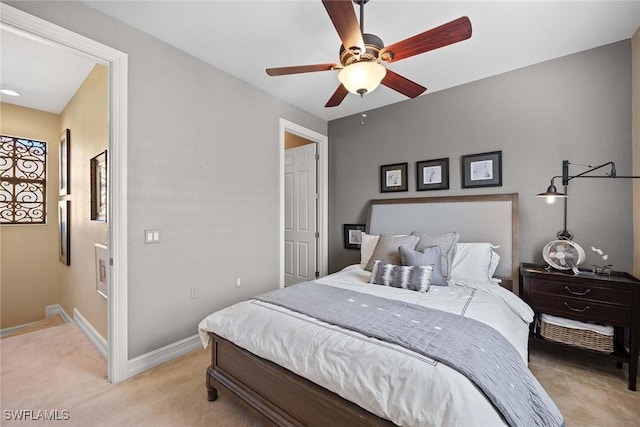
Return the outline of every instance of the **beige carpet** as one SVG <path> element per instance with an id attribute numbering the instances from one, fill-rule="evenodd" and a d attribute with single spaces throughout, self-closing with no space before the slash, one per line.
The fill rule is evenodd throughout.
<path id="1" fill-rule="evenodd" d="M 119 384 L 109 384 L 106 379 L 106 362 L 79 329 L 73 323 L 27 334 L 0 340 L 0 404 L 2 416 L 0 422 L 2 426 L 93 426 L 226 426 L 234 427 L 259 425 L 247 414 L 222 395 L 216 402 L 208 402 L 204 384 L 206 368 L 211 357 L 206 350 L 197 351 L 157 367 Z M 38 410 L 58 410 L 61 418 L 63 409 L 69 411 L 69 421 L 21 421 L 7 420 L 5 410 L 34 410 L 34 417 Z"/>
<path id="2" fill-rule="evenodd" d="M 204 384 L 205 369 L 209 362 L 209 352 L 204 350 L 197 351 L 155 368 L 114 386 L 106 381 L 106 363 L 78 328 L 73 323 L 0 340 L 0 407 L 2 411 L 1 426 L 140 426 L 255 426 L 260 425 L 239 406 L 221 394 L 217 402 L 207 402 Z M 543 350 L 533 347 L 530 367 L 557 404 L 565 417 L 567 426 L 640 426 L 640 393 L 627 391 L 626 368 L 620 371 L 609 361 L 589 357 L 573 358 L 574 354 Z M 5 410 L 32 410 L 35 417 L 38 410 L 58 410 L 61 416 L 68 410 L 69 421 L 23 421 L 7 420 Z"/>
<path id="3" fill-rule="evenodd" d="M 632 426 L 640 426 L 640 380 L 636 392 L 628 390 L 628 365 L 624 364 L 624 369 L 617 369 L 613 361 L 588 354 L 572 352 L 550 348 L 541 348 L 533 342 L 531 348 L 531 359 L 529 367 L 562 412 L 568 427 L 579 426 L 625 427 Z"/>

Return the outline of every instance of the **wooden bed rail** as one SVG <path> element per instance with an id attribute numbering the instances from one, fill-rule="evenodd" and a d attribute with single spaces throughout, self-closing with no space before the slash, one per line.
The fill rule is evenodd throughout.
<path id="1" fill-rule="evenodd" d="M 382 419 L 338 395 L 271 362 L 257 356 L 210 332 L 212 351 L 212 364 L 207 368 L 206 383 L 209 401 L 217 400 L 219 391 L 246 404 L 254 415 L 267 425 L 282 426 L 316 426 L 320 427 L 331 426 L 395 426 L 390 421 Z"/>

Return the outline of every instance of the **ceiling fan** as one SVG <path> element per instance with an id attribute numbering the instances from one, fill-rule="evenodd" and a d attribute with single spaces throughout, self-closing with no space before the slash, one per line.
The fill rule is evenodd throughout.
<path id="1" fill-rule="evenodd" d="M 410 98 L 415 98 L 424 92 L 426 88 L 384 67 L 381 62 L 391 63 L 465 40 L 471 37 L 472 29 L 470 20 L 465 16 L 393 44 L 386 46 L 378 36 L 364 32 L 364 5 L 370 0 L 321 0 L 342 42 L 340 49 L 340 63 L 319 64 L 270 68 L 265 69 L 268 75 L 275 76 L 321 71 L 340 70 L 338 77 L 341 83 L 324 107 L 338 106 L 349 92 L 361 95 L 373 91 L 380 83 Z M 360 6 L 360 22 L 358 22 L 352 2 Z"/>

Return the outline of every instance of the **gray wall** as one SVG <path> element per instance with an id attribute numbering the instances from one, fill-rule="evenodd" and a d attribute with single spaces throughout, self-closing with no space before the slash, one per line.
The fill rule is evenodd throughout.
<path id="1" fill-rule="evenodd" d="M 138 31 L 81 3 L 75 2 L 6 2 L 15 7 L 129 54 L 128 180 L 129 324 L 129 357 L 134 357 L 196 334 L 198 322 L 211 312 L 253 295 L 279 287 L 279 118 L 284 118 L 323 134 L 327 134 L 327 123 L 144 33 Z M 143 244 L 144 229 L 161 229 L 161 244 Z M 199 299 L 190 300 L 190 287 L 199 288 Z M 242 288 L 235 288 L 235 277 L 242 278 Z"/>
<path id="2" fill-rule="evenodd" d="M 330 183 L 329 224 L 330 235 L 329 268 L 334 271 L 359 260 L 359 251 L 343 249 L 342 223 L 365 223 L 367 200 L 381 198 L 482 194 L 515 192 L 520 194 L 520 262 L 542 262 L 541 249 L 562 227 L 562 204 L 548 205 L 534 194 L 545 191 L 552 176 L 561 174 L 561 160 L 568 159 L 573 163 L 595 165 L 614 160 L 619 175 L 631 175 L 631 46 L 628 40 L 525 68 L 368 112 L 365 125 L 361 127 L 359 115 L 329 122 Z M 602 261 L 590 250 L 591 246 L 603 249 L 616 269 L 630 271 L 632 267 L 632 180 L 592 179 L 574 179 L 569 186 L 568 228 L 587 253 L 586 266 Z M 460 189 L 460 155 L 502 150 L 503 156 L 503 187 Z M 450 190 L 415 192 L 415 161 L 442 158 L 450 158 Z M 401 193 L 379 193 L 379 165 L 409 161 L 409 191 Z M 575 175 L 587 169 L 572 165 L 570 172 Z M 428 86 L 420 76 L 406 76 Z"/>

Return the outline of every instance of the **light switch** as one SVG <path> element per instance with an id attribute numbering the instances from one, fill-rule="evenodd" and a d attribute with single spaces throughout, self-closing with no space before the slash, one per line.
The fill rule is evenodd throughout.
<path id="1" fill-rule="evenodd" d="M 151 229 L 149 230 L 145 230 L 145 244 L 158 243 L 160 242 L 160 230 L 156 229 Z"/>

